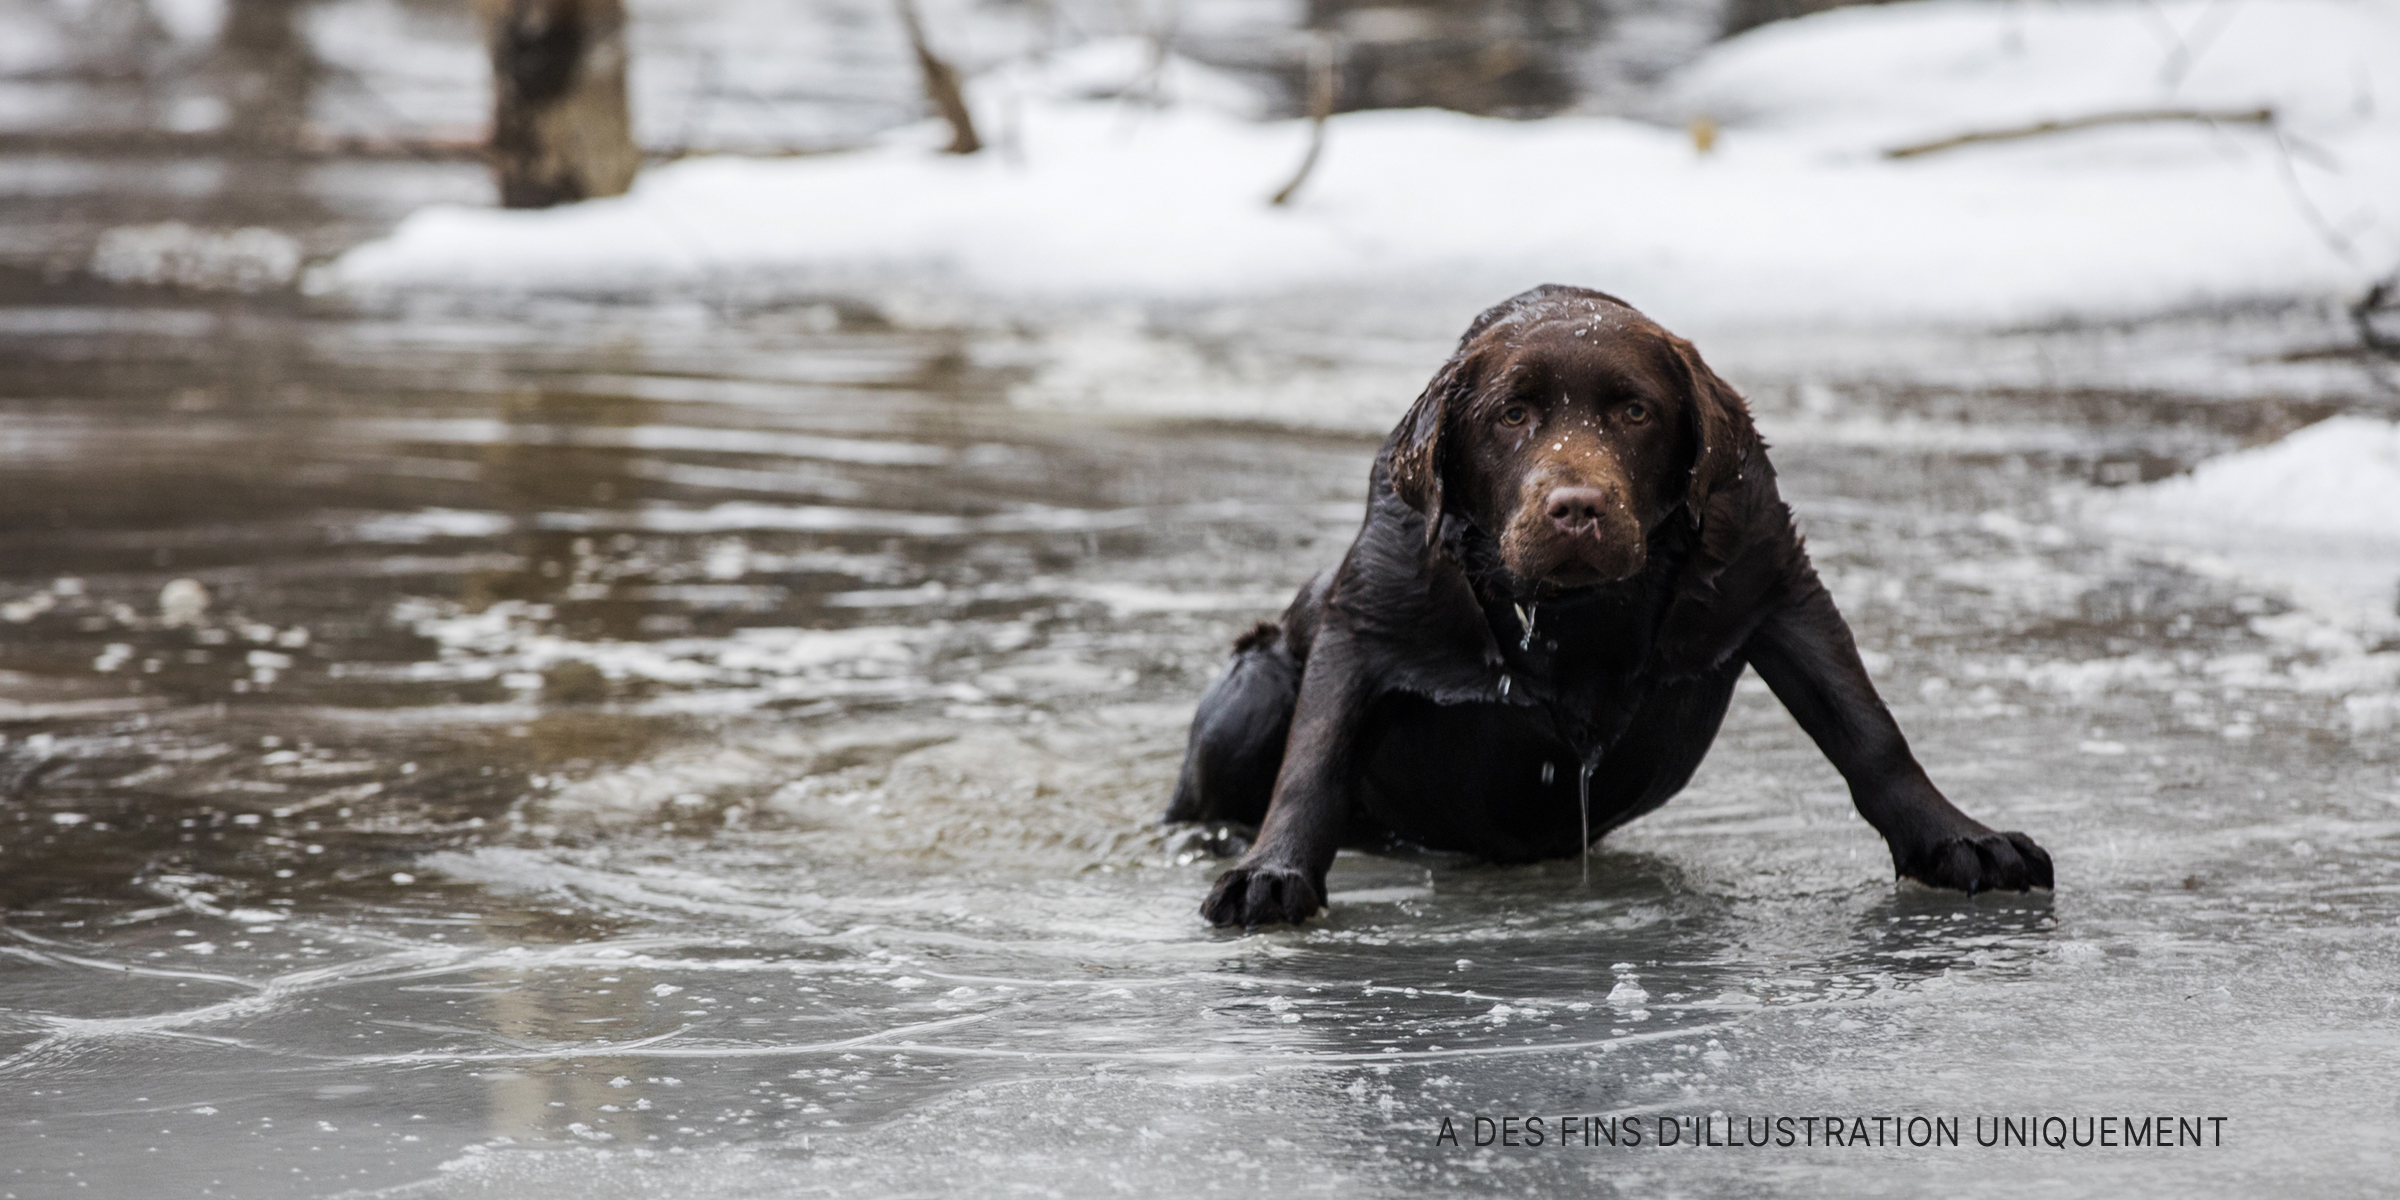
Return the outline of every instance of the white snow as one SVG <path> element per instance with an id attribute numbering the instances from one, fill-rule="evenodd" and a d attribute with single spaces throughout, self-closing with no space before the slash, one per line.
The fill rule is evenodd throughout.
<path id="1" fill-rule="evenodd" d="M 2203 563 L 2280 584 L 2308 606 L 2331 616 L 2372 627 L 2400 625 L 2400 423 L 2346 415 L 2316 423 L 2272 444 L 2209 459 L 2185 475 L 2097 497 L 2092 512 L 2111 532 L 2185 548 L 2207 556 Z"/>
<path id="2" fill-rule="evenodd" d="M 154 225 L 115 227 L 102 233 L 89 264 L 94 275 L 119 283 L 251 292 L 288 285 L 299 271 L 303 252 L 297 238 L 263 226 L 234 229 L 202 229 L 174 221 Z"/>
<path id="3" fill-rule="evenodd" d="M 475 138 L 490 116 L 490 62 L 480 47 L 473 14 L 466 5 L 420 5 L 377 0 L 326 0 L 301 9 L 299 20 L 311 47 L 341 85 L 321 88 L 312 99 L 312 120 L 328 132 L 388 136 L 398 133 L 465 139 Z M 193 5 L 204 0 L 176 0 Z"/>
<path id="4" fill-rule="evenodd" d="M 1689 69 L 1669 94 L 1725 126 L 1714 153 L 1699 155 L 1683 130 L 1591 116 L 1518 123 L 1429 111 L 1354 113 L 1333 120 L 1325 158 L 1289 209 L 1264 203 L 1301 158 L 1306 122 L 1250 120 L 1234 85 L 1178 61 L 1182 104 L 1087 98 L 1148 60 L 1138 42 L 1110 41 L 976 81 L 973 99 L 993 150 L 965 159 L 933 154 L 942 131 L 914 125 L 857 152 L 781 160 L 702 158 L 648 171 L 630 196 L 537 213 L 434 207 L 314 274 L 313 288 L 369 296 L 397 291 L 854 294 L 940 300 L 939 315 L 1022 312 L 1022 305 L 1227 304 L 1314 293 L 1400 299 L 1453 312 L 1549 279 L 1604 286 L 1683 329 L 2014 323 L 2064 317 L 2119 317 L 2258 299 L 2349 295 L 2400 258 L 2400 6 L 2389 0 L 2050 5 L 1924 0 L 1781 22 L 1720 45 Z M 2277 110 L 2277 126 L 2159 124 L 2092 130 L 1888 161 L 1878 151 L 1903 141 L 2098 111 L 2182 107 Z"/>
<path id="5" fill-rule="evenodd" d="M 1965 3 L 1946 1 L 1836 10 L 1806 20 L 1766 25 L 1717 49 L 1683 75 L 1675 92 L 1683 105 L 1741 129 L 1785 131 L 1825 146 L 1903 144 L 1958 132 L 2108 112 L 2175 107 L 2227 111 L 2273 106 L 2282 117 L 2322 134 L 2371 122 L 2378 98 L 2388 99 L 2393 66 L 2386 53 L 2393 7 L 2375 2 L 2120 4 Z"/>
<path id="6" fill-rule="evenodd" d="M 2191 473 L 2152 484 L 2127 497 L 2122 512 L 2141 512 L 2191 531 L 2239 531 L 2273 537 L 2334 537 L 2358 540 L 2363 550 L 2375 542 L 2400 544 L 2400 424 L 2361 417 L 2337 417 L 2306 427 L 2270 445 L 2209 459 Z"/>
<path id="7" fill-rule="evenodd" d="M 216 38 L 224 23 L 227 5 L 226 0 L 150 0 L 147 6 L 151 14 L 166 31 L 178 41 L 196 44 L 205 43 Z"/>

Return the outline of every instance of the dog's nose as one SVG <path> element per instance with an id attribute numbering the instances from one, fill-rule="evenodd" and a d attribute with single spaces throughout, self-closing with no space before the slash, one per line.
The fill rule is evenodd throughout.
<path id="1" fill-rule="evenodd" d="M 1577 535 L 1595 532 L 1602 518 L 1603 511 L 1611 505 L 1609 494 L 1601 489 L 1586 487 L 1563 487 L 1552 490 L 1547 496 L 1546 511 L 1550 519 L 1564 532 Z"/>

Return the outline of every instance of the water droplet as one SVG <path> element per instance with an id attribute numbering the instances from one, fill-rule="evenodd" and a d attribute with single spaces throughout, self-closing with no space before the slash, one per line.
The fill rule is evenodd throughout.
<path id="1" fill-rule="evenodd" d="M 1542 784 L 1546 786 L 1552 783 L 1555 778 L 1555 766 L 1552 762 L 1544 761 L 1541 765 L 1540 775 Z"/>
<path id="2" fill-rule="evenodd" d="M 1589 783 L 1597 761 L 1588 759 L 1579 766 L 1579 802 L 1582 837 L 1580 852 L 1583 883 L 1589 884 L 1589 850 L 1591 839 L 1589 824 Z"/>
<path id="3" fill-rule="evenodd" d="M 1510 676 L 1503 674 L 1498 679 L 1497 689 L 1499 696 L 1504 699 L 1509 695 L 1512 682 Z"/>

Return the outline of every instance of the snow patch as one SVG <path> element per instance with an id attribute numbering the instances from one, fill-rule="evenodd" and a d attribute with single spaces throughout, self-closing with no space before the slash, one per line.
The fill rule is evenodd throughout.
<path id="1" fill-rule="evenodd" d="M 101 235 L 90 262 L 93 274 L 116 283 L 255 293 L 289 285 L 299 272 L 302 254 L 299 242 L 288 234 L 262 227 L 208 230 L 173 221 L 154 225 L 111 228 Z"/>
<path id="2" fill-rule="evenodd" d="M 2335 417 L 2295 432 L 2276 443 L 2207 460 L 2186 475 L 2096 498 L 2093 509 L 2101 524 L 2113 532 L 2200 552 L 2228 569 L 2278 583 L 2311 608 L 2370 628 L 2400 625 L 2394 610 L 2400 598 L 2400 423 L 2361 417 Z"/>
<path id="3" fill-rule="evenodd" d="M 790 160 L 692 159 L 648 172 L 629 196 L 534 213 L 431 207 L 313 276 L 317 291 L 635 294 L 726 289 L 881 295 L 945 321 L 973 311 L 1015 315 L 1024 303 L 1184 305 L 1248 301 L 1305 293 L 1411 298 L 1448 315 L 1548 278 L 1608 286 L 1675 327 L 1910 326 L 2132 315 L 2271 297 L 2347 296 L 2400 255 L 2400 107 L 2361 99 L 2400 94 L 2400 16 L 2389 6 L 2302 0 L 2241 6 L 2204 50 L 2173 70 L 2156 22 L 2196 27 L 2206 3 L 2035 6 L 1960 0 L 1857 9 L 1771 26 L 1720 45 L 1691 69 L 1679 95 L 1729 124 L 1714 153 L 1698 155 L 1682 130 L 1587 116 L 1518 123 L 1430 111 L 1349 113 L 1333 120 L 1326 158 L 1288 209 L 1264 203 L 1300 158 L 1306 122 L 1252 122 L 1205 101 L 1155 108 L 1087 98 L 1140 62 L 1126 47 L 1106 47 L 975 90 L 996 149 L 967 159 L 930 154 L 932 127 L 903 128 L 863 151 Z M 2107 108 L 2275 108 L 2277 126 L 2116 126 L 1890 162 L 1879 155 L 1895 141 Z M 2320 234 L 2309 210 L 2347 232 L 2346 253 Z"/>

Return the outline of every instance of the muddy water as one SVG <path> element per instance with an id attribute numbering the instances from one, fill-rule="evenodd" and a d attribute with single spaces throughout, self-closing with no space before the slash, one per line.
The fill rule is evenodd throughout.
<path id="1" fill-rule="evenodd" d="M 565 308 L 478 318 L 341 316 L 271 300 L 221 305 L 121 296 L 0 311 L 0 780 L 0 1192 L 9 1195 L 732 1195 L 1164 1191 L 1838 1193 L 2244 1194 L 2306 1178 L 2318 1194 L 2373 1191 L 2394 1154 L 2400 810 L 2390 738 L 2308 680 L 2390 657 L 2253 586 L 2089 534 L 2072 516 L 2095 485 L 2160 472 L 2303 418 L 2146 398 L 1845 394 L 1838 424 L 1760 393 L 1789 494 L 1918 752 L 1971 812 L 2039 836 L 2060 864 L 2056 896 L 1963 898 L 1899 886 L 1833 773 L 1753 680 L 1688 794 L 1608 841 L 1586 881 L 1572 862 L 1503 870 L 1437 856 L 1343 856 L 1330 914 L 1299 931 L 1212 933 L 1193 909 L 1220 862 L 1207 831 L 1156 827 L 1190 707 L 1231 637 L 1337 554 L 1354 528 L 1371 438 L 1013 407 L 1017 374 L 969 338 L 900 332 L 834 306 L 746 314 Z M 2210 1148 L 1978 1148 L 1975 1117 L 2227 1116 Z M 1726 1120 L 1765 1115 L 1960 1118 L 1963 1145 L 1724 1148 Z M 1557 1145 L 1562 1114 L 1641 1121 L 1642 1147 Z M 1545 1118 L 1544 1146 L 1475 1145 L 1476 1115 Z"/>

